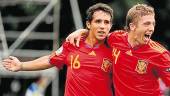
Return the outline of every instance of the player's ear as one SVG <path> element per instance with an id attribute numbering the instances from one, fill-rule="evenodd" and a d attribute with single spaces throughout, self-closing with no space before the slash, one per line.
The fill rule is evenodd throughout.
<path id="1" fill-rule="evenodd" d="M 90 29 L 90 22 L 88 21 L 86 21 L 86 25 L 87 29 Z"/>
<path id="2" fill-rule="evenodd" d="M 131 31 L 134 31 L 136 27 L 136 24 L 134 23 L 129 23 L 129 27 Z"/>

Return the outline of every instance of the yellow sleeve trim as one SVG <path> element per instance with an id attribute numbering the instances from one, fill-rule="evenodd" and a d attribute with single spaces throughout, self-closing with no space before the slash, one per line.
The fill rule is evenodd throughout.
<path id="1" fill-rule="evenodd" d="M 152 40 L 149 44 L 150 47 L 155 50 L 161 53 L 165 52 L 166 50 L 163 46 L 153 41 Z"/>

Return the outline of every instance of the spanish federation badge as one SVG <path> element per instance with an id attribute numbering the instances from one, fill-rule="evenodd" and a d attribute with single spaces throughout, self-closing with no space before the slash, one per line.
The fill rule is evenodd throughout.
<path id="1" fill-rule="evenodd" d="M 103 61 L 101 68 L 104 72 L 107 72 L 111 69 L 112 63 L 109 59 L 104 58 Z"/>
<path id="2" fill-rule="evenodd" d="M 148 62 L 147 62 L 143 60 L 138 60 L 135 71 L 136 71 L 140 74 L 145 74 L 147 70 Z"/>

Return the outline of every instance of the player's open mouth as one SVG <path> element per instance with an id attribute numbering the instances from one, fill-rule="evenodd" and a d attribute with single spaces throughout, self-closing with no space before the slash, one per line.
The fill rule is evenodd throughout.
<path id="1" fill-rule="evenodd" d="M 104 35 L 105 37 L 105 32 L 103 31 L 98 31 L 98 35 L 103 37 Z"/>
<path id="2" fill-rule="evenodd" d="M 106 33 L 103 31 L 98 31 L 98 33 L 102 34 Z"/>
<path id="3" fill-rule="evenodd" d="M 144 34 L 145 38 L 150 38 L 150 35 L 146 34 L 145 35 Z"/>
<path id="4" fill-rule="evenodd" d="M 145 34 L 144 37 L 145 42 L 149 41 L 149 40 L 151 36 L 151 34 Z"/>

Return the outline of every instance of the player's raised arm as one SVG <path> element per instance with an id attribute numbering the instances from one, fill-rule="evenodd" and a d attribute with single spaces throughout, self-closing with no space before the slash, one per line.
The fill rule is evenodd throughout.
<path id="1" fill-rule="evenodd" d="M 43 56 L 37 59 L 30 61 L 22 62 L 17 58 L 13 56 L 9 56 L 9 58 L 7 58 L 2 61 L 3 65 L 7 70 L 15 72 L 20 71 L 30 71 L 41 70 L 53 67 L 53 65 L 49 64 L 49 59 L 50 55 L 45 55 L 47 56 Z"/>

